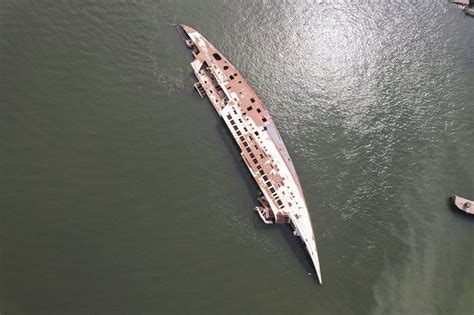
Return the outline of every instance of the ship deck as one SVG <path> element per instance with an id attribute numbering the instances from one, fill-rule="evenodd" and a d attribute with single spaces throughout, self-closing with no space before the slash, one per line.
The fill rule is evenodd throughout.
<path id="1" fill-rule="evenodd" d="M 261 100 L 240 73 L 215 47 L 193 28 L 185 25 L 180 25 L 188 37 L 186 44 L 191 48 L 194 59 L 191 64 L 198 81 L 195 86 L 201 96 L 207 96 L 216 111 L 225 123 L 240 149 L 242 158 L 261 190 L 262 194 L 260 200 L 266 212 L 259 213 L 263 220 L 271 219 L 273 223 L 289 223 L 294 230 L 294 234 L 300 237 L 304 243 L 318 275 L 318 281 L 322 283 L 318 256 L 313 229 L 301 186 L 292 161 L 269 112 Z"/>

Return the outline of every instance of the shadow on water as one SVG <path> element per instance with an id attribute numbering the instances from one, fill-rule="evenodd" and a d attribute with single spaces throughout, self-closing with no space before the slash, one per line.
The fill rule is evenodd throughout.
<path id="1" fill-rule="evenodd" d="M 289 245 L 294 255 L 298 260 L 304 271 L 308 274 L 310 274 L 314 281 L 319 282 L 318 277 L 317 279 L 316 271 L 313 266 L 311 258 L 306 250 L 306 246 L 300 238 L 295 236 L 289 225 L 285 224 L 280 226 L 280 224 L 275 226 L 280 232 L 283 237 Z"/>

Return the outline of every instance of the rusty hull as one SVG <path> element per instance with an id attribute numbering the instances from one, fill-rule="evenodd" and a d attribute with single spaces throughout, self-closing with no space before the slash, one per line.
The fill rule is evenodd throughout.
<path id="1" fill-rule="evenodd" d="M 191 64 L 198 81 L 194 86 L 201 96 L 207 96 L 218 114 L 225 122 L 241 151 L 241 156 L 262 192 L 267 204 L 263 208 L 257 207 L 262 218 L 265 208 L 270 208 L 275 223 L 289 223 L 294 230 L 294 234 L 300 237 L 305 244 L 314 266 L 320 283 L 322 283 L 319 261 L 314 233 L 301 186 L 291 159 L 267 109 L 263 103 L 240 73 L 215 47 L 193 28 L 182 24 L 181 27 L 187 36 L 186 45 L 191 49 L 194 59 Z"/>

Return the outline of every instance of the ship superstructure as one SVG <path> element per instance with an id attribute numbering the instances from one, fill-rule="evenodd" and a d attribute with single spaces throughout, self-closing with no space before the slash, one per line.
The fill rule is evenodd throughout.
<path id="1" fill-rule="evenodd" d="M 240 149 L 242 158 L 261 190 L 258 199 L 261 205 L 255 208 L 265 224 L 286 223 L 290 225 L 295 235 L 300 237 L 304 243 L 314 266 L 320 283 L 322 283 L 319 261 L 313 228 L 299 180 L 290 157 L 268 111 L 261 100 L 238 71 L 213 45 L 194 29 L 182 24 L 181 27 L 187 35 L 186 45 L 192 50 L 194 59 L 191 64 L 198 81 L 194 85 L 197 91 L 201 97 L 207 96 L 219 115 L 224 121 Z"/>

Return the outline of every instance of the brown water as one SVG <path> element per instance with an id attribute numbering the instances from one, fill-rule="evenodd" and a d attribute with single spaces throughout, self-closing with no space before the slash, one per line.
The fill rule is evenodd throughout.
<path id="1" fill-rule="evenodd" d="M 219 3 L 208 1 L 0 1 L 0 209 L 1 217 L 0 314 L 474 314 L 474 219 L 452 210 L 446 198 L 456 193 L 474 199 L 474 20 L 444 1 L 396 1 L 389 3 L 334 1 L 223 1 Z M 286 227 L 264 227 L 254 211 L 256 189 L 224 127 L 207 101 L 200 99 L 192 88 L 190 56 L 174 23 L 186 23 L 196 28 L 239 68 L 269 108 L 296 166 L 316 228 L 324 285 L 319 287 L 302 248 Z"/>

